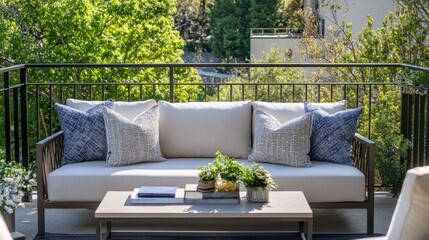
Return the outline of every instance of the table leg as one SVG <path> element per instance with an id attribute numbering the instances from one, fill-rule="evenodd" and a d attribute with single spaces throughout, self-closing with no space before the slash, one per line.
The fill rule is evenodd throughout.
<path id="1" fill-rule="evenodd" d="M 307 223 L 307 240 L 312 240 L 313 230 L 313 221 L 311 218 Z"/>
<path id="2" fill-rule="evenodd" d="M 303 221 L 299 221 L 299 232 L 302 233 L 304 232 L 304 222 Z"/>
<path id="3" fill-rule="evenodd" d="M 111 221 L 107 221 L 106 224 L 107 233 L 107 237 L 105 238 L 110 239 L 111 239 L 112 226 L 112 222 Z"/>
<path id="4" fill-rule="evenodd" d="M 99 240 L 104 240 L 102 239 L 101 228 L 102 223 L 101 221 L 97 219 L 96 222 L 96 239 Z"/>
<path id="5" fill-rule="evenodd" d="M 304 227 L 304 223 L 303 221 L 299 221 L 299 234 L 301 238 L 301 239 L 305 240 L 306 239 L 305 236 Z"/>

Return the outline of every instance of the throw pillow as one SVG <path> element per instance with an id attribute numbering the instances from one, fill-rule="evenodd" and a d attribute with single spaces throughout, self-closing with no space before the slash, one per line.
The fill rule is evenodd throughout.
<path id="1" fill-rule="evenodd" d="M 112 110 L 105 108 L 102 110 L 106 127 L 107 145 L 107 155 L 106 166 L 118 166 L 129 165 L 142 162 L 152 162 L 163 161 L 166 159 L 162 157 L 159 141 L 159 109 L 157 105 L 138 115 L 131 121 L 124 116 Z"/>
<path id="2" fill-rule="evenodd" d="M 257 162 L 265 162 L 286 165 L 294 167 L 310 167 L 311 163 L 308 154 L 310 150 L 311 118 L 311 114 L 306 114 L 300 117 L 291 120 L 282 124 L 276 118 L 262 110 L 258 109 L 256 111 L 254 144 L 252 152 L 249 156 L 249 160 Z"/>
<path id="3" fill-rule="evenodd" d="M 64 134 L 64 156 L 62 160 L 62 165 L 63 165 L 85 161 L 104 160 L 106 159 L 107 147 L 105 126 L 103 116 L 101 109 L 104 107 L 113 108 L 113 101 L 107 101 L 97 105 L 85 112 L 60 104 L 55 104 L 61 128 Z"/>
<path id="4" fill-rule="evenodd" d="M 357 108 L 355 109 L 340 111 L 334 114 L 330 114 L 311 104 L 312 103 L 305 102 L 305 111 L 312 113 L 313 122 L 312 126 L 311 143 L 311 149 L 309 154 L 312 160 L 328 161 L 340 164 L 350 165 L 354 166 L 354 162 L 352 158 L 352 147 L 351 143 L 354 137 L 361 113 L 362 113 L 362 107 Z"/>

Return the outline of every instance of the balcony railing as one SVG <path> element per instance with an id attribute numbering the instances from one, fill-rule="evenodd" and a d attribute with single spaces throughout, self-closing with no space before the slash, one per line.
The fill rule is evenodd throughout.
<path id="1" fill-rule="evenodd" d="M 250 36 L 251 38 L 260 37 L 277 37 L 286 38 L 297 39 L 301 38 L 303 31 L 303 29 L 295 28 L 251 28 L 250 32 Z"/>
<path id="2" fill-rule="evenodd" d="M 274 64 L 241 63 L 231 64 L 195 64 L 25 64 L 0 69 L 3 76 L 3 87 L 0 91 L 3 104 L 0 108 L 4 130 L 0 132 L 0 139 L 4 148 L 4 156 L 6 160 L 20 162 L 27 166 L 35 161 L 35 142 L 60 130 L 54 106 L 55 103 L 65 103 L 66 98 L 74 98 L 90 100 L 100 100 L 111 99 L 125 101 L 135 101 L 151 98 L 173 102 L 178 101 L 240 101 L 244 100 L 278 102 L 301 102 L 305 101 L 320 102 L 347 100 L 349 108 L 362 106 L 369 110 L 365 112 L 366 126 L 361 126 L 360 133 L 370 138 L 373 130 L 372 121 L 380 92 L 402 91 L 404 87 L 396 82 L 347 82 L 336 79 L 320 82 L 297 81 L 287 82 L 270 82 L 270 78 L 263 82 L 256 82 L 252 69 L 322 68 L 342 68 L 350 70 L 379 69 L 411 70 L 426 73 L 427 85 L 429 85 L 429 68 L 403 64 L 300 64 L 296 63 Z M 424 94 L 401 93 L 401 129 L 398 129 L 405 137 L 413 142 L 412 148 L 409 152 L 407 168 L 429 164 L 429 110 L 429 98 Z M 183 73 L 189 70 L 208 67 L 219 69 L 242 69 L 241 74 L 233 74 L 236 79 L 223 83 L 188 82 Z M 191 76 L 198 75 L 198 71 L 194 71 Z"/>

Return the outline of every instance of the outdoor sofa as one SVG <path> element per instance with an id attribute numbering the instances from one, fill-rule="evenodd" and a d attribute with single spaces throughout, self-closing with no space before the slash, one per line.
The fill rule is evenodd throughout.
<path id="1" fill-rule="evenodd" d="M 276 118 L 281 124 L 304 114 L 304 103 L 231 102 L 191 103 L 169 103 L 161 101 L 158 105 L 159 111 L 159 141 L 162 154 L 167 160 L 158 162 L 150 162 L 114 167 L 105 167 L 105 161 L 91 161 L 62 165 L 64 145 L 64 133 L 60 131 L 37 143 L 38 217 L 38 236 L 45 236 L 45 209 L 56 208 L 84 208 L 95 209 L 108 191 L 129 191 L 142 185 L 174 185 L 182 188 L 188 183 L 197 183 L 197 167 L 213 161 L 216 150 L 235 158 L 248 167 L 252 164 L 247 158 L 252 149 L 252 142 L 254 140 L 256 109 L 260 109 Z M 367 232 L 373 234 L 374 202 L 374 163 L 375 143 L 357 133 L 352 143 L 352 153 L 354 166 L 339 164 L 323 161 L 311 161 L 311 167 L 294 167 L 269 163 L 258 163 L 271 173 L 278 186 L 277 190 L 303 191 L 312 208 L 359 208 L 367 210 Z M 115 102 L 112 109 L 131 120 L 140 113 L 158 104 L 153 100 L 138 102 Z M 68 99 L 66 105 L 84 112 L 101 102 Z M 318 103 L 314 104 L 330 114 L 346 109 L 346 101 L 331 103 Z"/>

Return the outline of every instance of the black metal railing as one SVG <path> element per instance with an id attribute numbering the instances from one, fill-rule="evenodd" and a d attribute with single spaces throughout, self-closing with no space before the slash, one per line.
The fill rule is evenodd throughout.
<path id="1" fill-rule="evenodd" d="M 226 64 L 178 64 L 26 64 L 0 69 L 3 74 L 3 87 L 0 91 L 4 104 L 0 110 L 3 115 L 4 133 L 0 136 L 3 140 L 5 158 L 9 161 L 22 162 L 26 167 L 34 161 L 35 142 L 58 131 L 59 127 L 54 107 L 54 103 L 65 103 L 66 98 L 75 98 L 89 100 L 105 100 L 111 98 L 115 100 L 134 101 L 152 98 L 157 100 L 176 101 L 239 101 L 244 100 L 278 102 L 300 102 L 308 100 L 313 102 L 347 100 L 349 107 L 363 106 L 368 109 L 366 117 L 367 126 L 360 126 L 360 133 L 371 138 L 372 128 L 373 109 L 377 102 L 379 92 L 401 91 L 402 86 L 395 82 L 346 82 L 342 80 L 334 79 L 318 82 L 309 82 L 302 79 L 290 82 L 255 82 L 249 69 L 262 68 L 322 68 L 373 69 L 403 69 L 426 72 L 429 85 L 429 69 L 405 64 L 318 64 L 296 63 L 274 64 L 265 63 L 249 64 L 244 63 Z M 401 104 L 401 133 L 413 142 L 413 146 L 409 153 L 407 167 L 411 167 L 429 164 L 428 144 L 429 134 L 429 125 L 428 96 L 403 93 Z M 219 69 L 243 69 L 245 74 L 236 77 L 235 81 L 220 83 L 187 82 L 182 73 L 191 69 L 208 67 Z M 122 75 L 130 78 L 122 79 Z M 137 78 L 144 75 L 144 79 Z M 199 73 L 194 71 L 193 76 Z M 53 79 L 62 79 L 54 82 Z M 121 81 L 115 80 L 120 77 Z"/>

